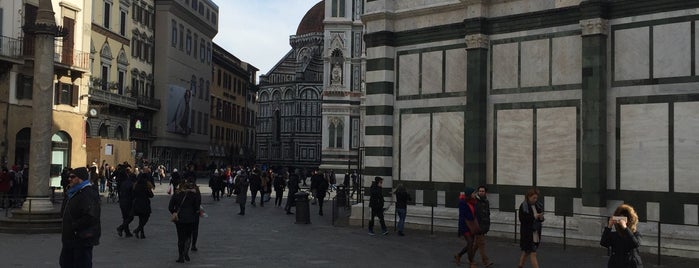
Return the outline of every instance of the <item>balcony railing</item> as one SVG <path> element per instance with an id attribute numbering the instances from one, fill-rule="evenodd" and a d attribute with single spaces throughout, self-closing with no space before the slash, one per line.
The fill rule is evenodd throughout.
<path id="1" fill-rule="evenodd" d="M 150 97 L 142 96 L 138 96 L 136 97 L 138 106 L 147 108 L 155 110 L 160 110 L 161 104 L 161 100 Z"/>
<path id="2" fill-rule="evenodd" d="M 137 109 L 137 102 L 135 98 L 130 97 L 126 96 L 100 89 L 96 88 L 90 88 L 89 91 L 90 96 L 90 100 L 100 102 L 111 104 L 132 109 Z"/>
<path id="3" fill-rule="evenodd" d="M 55 41 L 54 61 L 55 63 L 64 65 L 70 67 L 72 67 L 86 71 L 89 69 L 89 61 L 90 63 L 89 53 L 74 49 L 70 47 L 64 46 L 61 41 Z M 32 36 L 25 36 L 24 40 L 20 43 L 23 43 L 23 54 L 28 57 L 35 57 L 35 38 Z"/>
<path id="4" fill-rule="evenodd" d="M 12 58 L 19 58 L 22 54 L 22 40 L 4 36 L 0 36 L 0 56 Z"/>

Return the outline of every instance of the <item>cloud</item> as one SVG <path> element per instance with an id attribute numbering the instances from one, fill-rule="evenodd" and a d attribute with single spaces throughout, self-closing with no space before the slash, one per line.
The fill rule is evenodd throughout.
<path id="1" fill-rule="evenodd" d="M 289 44 L 289 36 L 295 34 L 297 26 L 307 11 L 314 5 L 320 1 L 317 0 L 220 0 L 215 2 L 219 7 L 219 31 L 213 41 L 230 53 L 260 69 L 259 74 L 266 74 L 291 48 Z"/>

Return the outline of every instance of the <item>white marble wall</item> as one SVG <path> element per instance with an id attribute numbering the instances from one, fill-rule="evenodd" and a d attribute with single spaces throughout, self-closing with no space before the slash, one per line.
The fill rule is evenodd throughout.
<path id="1" fill-rule="evenodd" d="M 433 113 L 432 138 L 432 181 L 461 183 L 463 182 L 464 168 L 464 112 L 449 112 L 445 113 Z"/>
<path id="2" fill-rule="evenodd" d="M 504 44 L 499 44 L 492 47 L 492 89 L 513 88 L 518 87 L 518 59 L 519 55 L 518 47 L 518 43 L 508 43 Z"/>
<path id="3" fill-rule="evenodd" d="M 445 92 L 457 92 L 466 91 L 467 64 L 467 53 L 465 49 L 461 48 L 457 49 L 446 50 L 445 67 L 446 67 L 445 74 Z"/>
<path id="4" fill-rule="evenodd" d="M 674 158 L 674 188 L 675 192 L 699 193 L 699 181 L 697 177 L 699 173 L 699 116 L 699 102 L 676 102 L 674 105 Z"/>
<path id="5" fill-rule="evenodd" d="M 684 224 L 693 225 L 699 225 L 699 206 L 695 204 L 684 204 L 684 215 L 685 217 Z"/>
<path id="6" fill-rule="evenodd" d="M 619 30 L 614 31 L 614 79 L 618 81 L 638 79 L 645 79 L 649 78 L 649 31 L 649 27 L 643 27 L 641 28 L 635 28 Z"/>
<path id="7" fill-rule="evenodd" d="M 658 104 L 644 104 L 622 105 L 620 109 L 620 173 L 620 189 L 625 190 L 658 191 L 669 191 L 669 179 L 669 138 L 668 130 L 669 118 L 667 102 Z"/>
<path id="8" fill-rule="evenodd" d="M 653 74 L 654 78 L 658 78 L 687 76 L 691 75 L 691 26 L 689 22 L 676 23 L 653 26 Z"/>
<path id="9" fill-rule="evenodd" d="M 565 36 L 565 37 L 552 38 L 552 65 L 551 75 L 552 85 L 577 84 L 582 82 L 582 52 L 582 40 L 580 36 Z"/>
<path id="10" fill-rule="evenodd" d="M 409 95 L 417 95 L 419 91 L 419 54 L 407 54 L 405 55 L 400 55 L 399 58 L 398 95 L 402 96 Z"/>
<path id="11" fill-rule="evenodd" d="M 411 181 L 429 181 L 429 160 L 431 148 L 430 147 L 430 114 L 406 114 L 401 117 L 400 158 L 400 179 Z"/>
<path id="12" fill-rule="evenodd" d="M 521 42 L 521 87 L 545 86 L 549 84 L 549 39 L 539 39 L 541 40 L 536 40 Z"/>
<path id="13" fill-rule="evenodd" d="M 497 184 L 510 185 L 532 185 L 533 158 L 533 110 L 529 109 L 523 110 L 500 110 L 496 112 L 497 120 L 497 147 L 496 151 L 497 163 Z"/>
<path id="14" fill-rule="evenodd" d="M 442 93 L 442 77 L 443 79 L 442 56 L 443 52 L 441 51 L 437 51 L 427 52 L 422 54 L 422 64 L 421 68 L 422 86 L 422 94 L 427 94 Z"/>
<path id="15" fill-rule="evenodd" d="M 576 107 L 563 107 L 559 108 L 553 108 L 537 109 L 537 185 L 542 186 L 575 188 L 577 178 L 576 173 L 577 167 L 576 146 L 577 122 Z"/>

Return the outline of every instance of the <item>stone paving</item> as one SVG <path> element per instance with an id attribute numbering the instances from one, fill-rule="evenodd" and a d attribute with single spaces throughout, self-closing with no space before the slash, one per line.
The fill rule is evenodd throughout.
<path id="1" fill-rule="evenodd" d="M 93 267 L 455 267 L 451 257 L 465 245 L 463 241 L 450 234 L 440 233 L 433 235 L 429 233 L 407 230 L 404 238 L 392 232 L 386 236 L 368 236 L 366 230 L 355 226 L 345 227 L 332 227 L 330 202 L 325 206 L 325 216 L 317 215 L 317 206 L 311 206 L 311 225 L 296 225 L 294 215 L 285 215 L 284 210 L 268 203 L 263 207 L 248 207 L 245 216 L 238 216 L 238 207 L 230 197 L 217 202 L 211 200 L 209 188 L 202 185 L 203 204 L 210 217 L 201 219 L 199 242 L 199 251 L 190 253 L 192 261 L 185 264 L 174 263 L 177 256 L 175 227 L 169 220 L 169 214 L 166 209 L 169 199 L 165 185 L 158 187 L 152 203 L 153 213 L 146 227 L 146 239 L 119 238 L 115 230 L 120 221 L 119 205 L 102 203 L 102 233 L 101 244 L 94 249 Z M 20 234 L 0 234 L 2 267 L 57 267 L 61 244 L 59 234 L 24 235 Z M 600 248 L 569 247 L 564 251 L 561 245 L 543 243 L 539 251 L 540 267 L 606 267 L 606 249 Z M 495 267 L 515 267 L 519 254 L 518 245 L 511 240 L 490 238 L 487 248 Z M 664 267 L 699 267 L 699 259 L 687 259 L 664 257 Z M 654 256 L 643 256 L 647 267 L 654 267 Z M 136 225 L 137 218 L 132 225 L 132 230 Z"/>

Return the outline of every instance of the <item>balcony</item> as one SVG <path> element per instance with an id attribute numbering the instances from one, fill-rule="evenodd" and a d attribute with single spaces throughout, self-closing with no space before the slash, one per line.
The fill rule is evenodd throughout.
<path id="1" fill-rule="evenodd" d="M 138 107 L 141 108 L 150 109 L 148 110 L 156 111 L 160 110 L 161 105 L 161 101 L 158 99 L 146 96 L 134 96 L 137 100 Z"/>
<path id="2" fill-rule="evenodd" d="M 122 95 L 93 86 L 89 88 L 90 101 L 100 102 L 112 105 L 124 107 L 131 109 L 137 109 L 137 100 L 134 98 Z"/>
<path id="3" fill-rule="evenodd" d="M 5 36 L 0 36 L 0 60 L 5 61 L 10 61 L 16 63 L 21 64 L 24 62 L 21 60 L 22 52 L 22 42 L 21 40 Z"/>
<path id="4" fill-rule="evenodd" d="M 71 70 L 76 71 L 77 74 L 88 72 L 90 64 L 89 52 L 86 52 L 74 49 L 70 46 L 64 46 L 62 41 L 56 41 L 54 51 L 54 60 L 57 74 L 62 70 L 69 74 Z M 35 40 L 33 36 L 27 35 L 21 43 L 23 44 L 23 56 L 30 58 L 35 58 Z"/>

